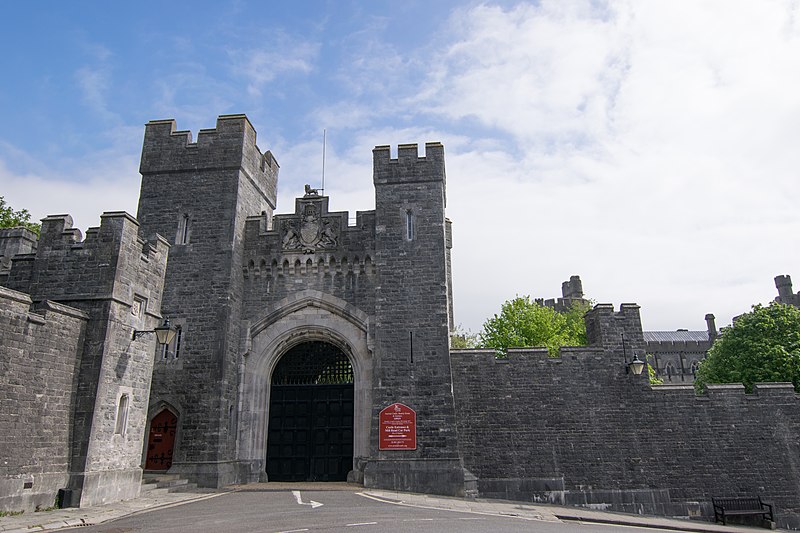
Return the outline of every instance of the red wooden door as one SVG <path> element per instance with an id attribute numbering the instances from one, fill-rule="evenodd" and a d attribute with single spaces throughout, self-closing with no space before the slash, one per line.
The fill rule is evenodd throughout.
<path id="1" fill-rule="evenodd" d="M 151 423 L 148 439 L 148 446 L 146 460 L 145 470 L 151 470 L 164 471 L 169 469 L 172 463 L 173 452 L 177 423 L 177 416 L 167 409 L 164 409 L 154 417 Z"/>

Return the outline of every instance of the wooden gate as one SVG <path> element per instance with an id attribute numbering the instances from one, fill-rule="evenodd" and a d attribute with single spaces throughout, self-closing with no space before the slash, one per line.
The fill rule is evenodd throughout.
<path id="1" fill-rule="evenodd" d="M 267 448 L 267 473 L 269 481 L 344 481 L 353 466 L 353 440 L 354 392 L 352 368 L 345 354 L 332 345 L 322 342 L 308 342 L 294 348 L 284 355 L 273 374 L 270 396 Z"/>
<path id="2" fill-rule="evenodd" d="M 145 470 L 167 471 L 171 466 L 177 425 L 177 416 L 167 409 L 164 409 L 155 416 L 151 422 L 148 438 L 148 445 L 146 459 Z"/>

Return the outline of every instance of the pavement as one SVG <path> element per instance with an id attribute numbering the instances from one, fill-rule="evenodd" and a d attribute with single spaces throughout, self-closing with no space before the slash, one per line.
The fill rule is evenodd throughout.
<path id="1" fill-rule="evenodd" d="M 702 533 L 753 533 L 757 528 L 716 524 L 702 521 L 627 514 L 573 507 L 546 505 L 500 500 L 455 498 L 402 492 L 367 489 L 352 485 L 339 490 L 351 490 L 369 498 L 389 504 L 499 516 L 510 516 L 525 520 L 556 522 L 564 521 L 608 524 Z M 186 492 L 144 491 L 139 498 L 94 507 L 59 509 L 35 512 L 26 512 L 19 515 L 0 517 L 0 533 L 14 533 L 44 531 L 99 524 L 130 515 L 213 498 L 234 491 L 256 490 L 253 485 L 242 485 L 218 489 L 196 489 Z M 279 492 L 285 484 L 285 490 L 299 489 L 304 491 L 331 490 L 331 485 L 306 484 L 270 483 L 268 488 Z"/>

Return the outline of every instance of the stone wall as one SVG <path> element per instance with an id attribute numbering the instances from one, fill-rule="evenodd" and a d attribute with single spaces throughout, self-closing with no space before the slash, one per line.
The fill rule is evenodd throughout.
<path id="1" fill-rule="evenodd" d="M 256 133 L 245 115 L 220 116 L 215 129 L 201 130 L 193 143 L 189 132 L 177 131 L 173 120 L 152 121 L 146 125 L 141 164 L 142 183 L 138 213 L 145 234 L 158 233 L 167 236 L 174 244 L 170 250 L 162 312 L 181 328 L 180 354 L 172 350 L 157 359 L 153 377 L 150 419 L 165 407 L 180 417 L 173 469 L 206 486 L 220 486 L 241 480 L 236 454 L 241 327 L 242 323 L 244 231 L 247 217 L 260 214 L 270 222 L 276 199 L 278 165 L 270 152 L 261 152 L 256 144 Z"/>
<path id="2" fill-rule="evenodd" d="M 619 313 L 603 304 L 587 314 L 591 346 L 562 349 L 560 358 L 550 358 L 545 350 L 509 350 L 508 359 L 495 359 L 492 352 L 484 350 L 456 351 L 451 352 L 461 451 L 465 466 L 477 477 L 481 496 L 599 507 L 628 512 L 684 516 L 710 514 L 711 497 L 758 495 L 775 503 L 780 526 L 800 528 L 800 399 L 789 384 L 760 384 L 752 395 L 746 395 L 741 385 L 709 385 L 707 395 L 696 396 L 692 386 L 650 386 L 646 375 L 634 376 L 624 370 L 633 353 L 642 354 L 637 306 L 624 306 Z M 624 331 L 626 341 L 624 351 L 620 339 Z"/>
<path id="3" fill-rule="evenodd" d="M 72 399 L 67 419 L 70 427 L 69 449 L 69 478 L 66 484 L 63 503 L 68 506 L 85 506 L 134 497 L 139 493 L 141 477 L 141 454 L 150 386 L 155 339 L 152 334 L 134 338 L 133 330 L 152 330 L 160 321 L 160 309 L 168 245 L 158 235 L 148 242 L 141 238 L 137 221 L 127 213 L 110 212 L 101 215 L 101 226 L 87 230 L 85 239 L 81 240 L 81 232 L 72 227 L 72 219 L 67 215 L 50 216 L 43 220 L 40 237 L 35 252 L 13 256 L 11 268 L 5 281 L 8 287 L 27 293 L 33 302 L 51 300 L 77 308 L 88 318 L 84 341 L 79 352 L 74 382 L 66 392 Z M 35 418 L 27 422 L 33 428 L 46 424 L 46 420 Z"/>
<path id="4" fill-rule="evenodd" d="M 27 510 L 53 506 L 59 490 L 67 485 L 72 411 L 74 400 L 75 381 L 88 315 L 77 309 L 47 301 L 41 302 L 33 308 L 30 296 L 0 286 L 0 392 L 0 453 L 0 510 Z"/>
<path id="5" fill-rule="evenodd" d="M 377 282 L 375 299 L 375 355 L 372 416 L 376 429 L 379 412 L 395 402 L 403 403 L 417 412 L 417 449 L 412 451 L 379 451 L 378 431 L 373 431 L 371 437 L 372 456 L 364 470 L 365 486 L 446 494 L 464 494 L 464 478 L 459 459 L 449 357 L 450 304 L 448 258 L 449 229 L 445 214 L 445 172 L 444 147 L 439 143 L 426 143 L 424 157 L 419 156 L 417 144 L 399 145 L 397 159 L 391 158 L 389 146 L 378 146 L 373 151 L 373 176 L 376 194 L 375 234 Z"/>
<path id="6" fill-rule="evenodd" d="M 257 320 L 273 310 L 276 303 L 300 291 L 315 290 L 337 297 L 369 314 L 374 314 L 376 280 L 375 257 L 375 211 L 357 212 L 355 225 L 349 225 L 347 212 L 328 212 L 328 196 L 305 196 L 297 199 L 294 213 L 276 215 L 270 227 L 263 216 L 252 216 L 247 221 L 242 275 L 244 279 L 244 318 L 250 321 Z M 310 204 L 317 206 L 322 225 L 329 228 L 330 236 L 326 245 L 320 242 L 310 246 L 289 247 L 283 243 L 287 236 L 286 224 L 298 229 L 303 216 L 304 207 Z"/>

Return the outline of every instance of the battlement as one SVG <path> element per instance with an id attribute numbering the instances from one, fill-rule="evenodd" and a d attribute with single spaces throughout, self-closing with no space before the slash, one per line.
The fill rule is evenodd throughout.
<path id="1" fill-rule="evenodd" d="M 4 228 L 0 229 L 0 274 L 5 275 L 10 270 L 13 256 L 35 253 L 38 241 L 38 236 L 32 231 L 24 227 L 15 227 L 13 228 Z M 4 279 L 0 278 L 0 284 Z"/>
<path id="2" fill-rule="evenodd" d="M 425 144 L 425 156 L 419 156 L 417 143 L 398 145 L 398 155 L 396 159 L 391 159 L 390 146 L 386 145 L 376 146 L 373 150 L 373 171 L 375 184 L 400 183 L 410 183 L 426 181 L 445 181 L 444 146 L 438 142 L 430 142 Z"/>
<path id="3" fill-rule="evenodd" d="M 668 341 L 648 342 L 647 349 L 648 353 L 662 351 L 669 352 L 673 352 L 677 351 L 682 352 L 704 352 L 711 346 L 709 341 L 672 340 L 671 340 Z"/>
<path id="4" fill-rule="evenodd" d="M 100 226 L 87 229 L 85 239 L 79 230 L 73 227 L 73 219 L 69 214 L 51 215 L 43 219 L 41 231 L 37 244 L 31 251 L 14 256 L 6 281 L 9 288 L 29 293 L 34 301 L 49 299 L 67 301 L 102 297 L 115 298 L 124 302 L 132 302 L 134 286 L 138 286 L 137 292 L 154 292 L 160 295 L 169 245 L 163 237 L 155 235 L 149 241 L 140 237 L 138 221 L 127 212 L 107 212 L 102 214 Z"/>
<path id="5" fill-rule="evenodd" d="M 617 350 L 625 353 L 629 357 L 636 355 L 643 356 L 645 346 L 639 311 L 640 307 L 634 303 L 620 303 L 620 310 L 616 313 L 612 304 L 598 304 L 585 315 L 588 345 L 604 347 L 602 348 Z"/>
<path id="6" fill-rule="evenodd" d="M 199 130 L 196 142 L 192 142 L 191 132 L 176 130 L 176 122 L 172 119 L 151 121 L 146 124 L 140 167 L 140 173 L 144 176 L 157 174 L 194 173 L 204 171 L 225 170 L 242 171 L 254 182 L 273 208 L 276 202 L 277 188 L 278 163 L 270 151 L 262 153 L 256 143 L 256 132 L 246 115 L 219 115 L 216 124 L 216 128 Z"/>
<path id="7" fill-rule="evenodd" d="M 521 348 L 509 349 L 505 358 L 497 358 L 493 349 L 472 349 L 450 350 L 454 367 L 464 370 L 464 375 L 480 375 L 485 380 L 498 383 L 498 390 L 503 390 L 499 383 L 507 383 L 511 379 L 518 380 L 531 389 L 554 386 L 559 387 L 586 387 L 586 383 L 599 382 L 610 387 L 613 382 L 633 393 L 634 386 L 638 396 L 646 402 L 668 397 L 670 401 L 708 401 L 712 403 L 746 401 L 786 401 L 795 402 L 800 400 L 800 395 L 795 391 L 792 383 L 755 383 L 752 393 L 746 393 L 743 384 L 707 384 L 704 392 L 698 394 L 692 384 L 678 384 L 648 385 L 645 374 L 635 376 L 625 373 L 622 361 L 608 355 L 604 349 L 590 346 L 562 347 L 560 357 L 550 357 L 546 348 Z"/>

